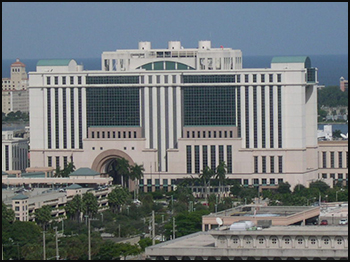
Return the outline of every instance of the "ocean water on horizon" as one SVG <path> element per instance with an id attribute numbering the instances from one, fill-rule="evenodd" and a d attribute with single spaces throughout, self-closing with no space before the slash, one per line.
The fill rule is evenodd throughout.
<path id="1" fill-rule="evenodd" d="M 311 63 L 312 67 L 318 68 L 318 76 L 319 84 L 322 85 L 328 86 L 332 85 L 339 86 L 339 81 L 340 77 L 345 77 L 343 78 L 348 79 L 348 55 L 310 55 Z M 270 64 L 273 56 L 243 56 L 243 68 L 270 68 Z M 74 60 L 76 60 L 78 64 L 83 64 L 85 70 L 101 70 L 101 58 L 78 58 Z M 10 65 L 17 60 L 15 59 L 2 59 L 2 78 L 6 78 L 10 77 Z M 26 66 L 27 72 L 34 71 L 36 70 L 36 65 L 39 59 L 20 59 Z"/>

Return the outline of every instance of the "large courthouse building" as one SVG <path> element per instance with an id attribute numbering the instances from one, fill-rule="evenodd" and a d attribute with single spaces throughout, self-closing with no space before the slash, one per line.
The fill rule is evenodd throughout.
<path id="1" fill-rule="evenodd" d="M 307 185 L 318 177 L 319 160 L 317 134 L 317 69 L 313 68 L 309 56 L 287 57 L 273 57 L 270 68 L 242 68 L 242 51 L 229 48 L 213 48 L 210 41 L 199 41 L 198 48 L 182 48 L 180 41 L 169 41 L 167 49 L 151 49 L 151 42 L 140 42 L 137 49 L 102 52 L 101 71 L 87 71 L 74 60 L 38 60 L 36 72 L 29 72 L 30 110 L 30 160 L 31 166 L 63 166 L 72 159 L 76 167 L 89 167 L 100 173 L 106 173 L 113 169 L 115 159 L 123 157 L 131 163 L 141 164 L 145 167 L 144 178 L 139 184 L 147 191 L 161 188 L 170 189 L 176 179 L 198 175 L 206 165 L 214 169 L 221 161 L 225 161 L 229 178 L 238 179 L 243 185 L 274 185 L 280 182 L 288 182 L 293 186 L 299 183 Z"/>

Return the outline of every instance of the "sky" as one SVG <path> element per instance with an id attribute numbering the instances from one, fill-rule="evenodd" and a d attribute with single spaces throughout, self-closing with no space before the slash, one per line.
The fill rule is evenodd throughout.
<path id="1" fill-rule="evenodd" d="M 216 2 L 101 2 L 2 2 L 2 59 L 44 59 L 67 58 L 99 58 L 104 51 L 113 51 L 119 49 L 137 49 L 139 41 L 150 41 L 152 48 L 167 48 L 169 41 L 180 41 L 183 48 L 197 48 L 200 40 L 210 40 L 213 48 L 222 46 L 242 50 L 244 56 L 269 55 L 348 55 L 348 2 L 342 2 Z"/>

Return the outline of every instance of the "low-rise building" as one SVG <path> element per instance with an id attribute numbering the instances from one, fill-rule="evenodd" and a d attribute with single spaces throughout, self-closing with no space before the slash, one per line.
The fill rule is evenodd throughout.
<path id="1" fill-rule="evenodd" d="M 199 232 L 165 242 L 145 248 L 146 259 L 157 260 L 264 260 L 347 260 L 348 256 L 348 231 L 341 226 L 273 226 L 269 228 L 251 228 L 248 230 L 230 230 L 229 227 L 222 227 L 218 230 L 213 230 L 205 232 Z"/>
<path id="2" fill-rule="evenodd" d="M 6 171 L 11 170 L 19 170 L 24 171 L 28 166 L 28 139 L 26 138 L 14 137 L 14 131 L 2 131 L 2 170 Z"/>

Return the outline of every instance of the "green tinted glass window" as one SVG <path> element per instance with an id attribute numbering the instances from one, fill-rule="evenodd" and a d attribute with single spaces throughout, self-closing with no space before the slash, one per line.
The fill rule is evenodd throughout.
<path id="1" fill-rule="evenodd" d="M 163 61 L 159 62 L 154 62 L 154 70 L 164 70 L 164 66 Z"/>
<path id="2" fill-rule="evenodd" d="M 212 86 L 208 87 L 187 87 L 183 88 L 184 106 L 184 125 L 236 125 L 236 117 L 235 119 L 236 112 L 235 107 L 236 103 L 235 92 L 235 87 L 231 86 L 222 87 L 218 86 Z"/>
<path id="3" fill-rule="evenodd" d="M 105 87 L 101 88 L 86 88 L 86 99 L 87 121 L 87 126 L 139 126 L 140 124 L 139 92 L 139 88 L 113 87 Z"/>

